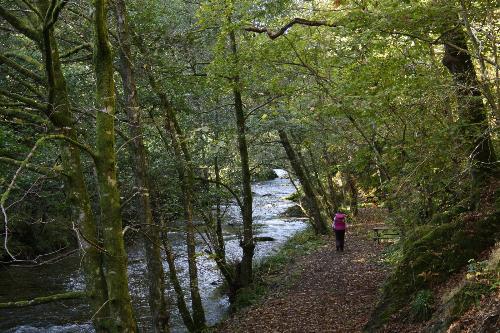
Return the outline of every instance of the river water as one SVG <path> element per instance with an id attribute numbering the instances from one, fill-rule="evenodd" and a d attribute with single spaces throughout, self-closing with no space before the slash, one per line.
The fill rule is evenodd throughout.
<path id="1" fill-rule="evenodd" d="M 279 217 L 293 203 L 283 198 L 295 192 L 294 187 L 288 179 L 282 178 L 287 174 L 282 170 L 275 170 L 280 177 L 269 181 L 257 182 L 252 185 L 254 196 L 254 208 L 253 213 L 256 236 L 269 236 L 276 240 L 268 242 L 257 242 L 254 259 L 258 261 L 275 252 L 292 235 L 306 227 L 306 223 L 300 219 Z M 9 267 L 0 269 L 0 302 L 29 299 L 67 291 L 84 289 L 84 284 L 80 257 L 75 255 L 58 262 L 33 268 Z M 0 309 L 0 331 L 12 333 L 37 333 L 41 332 L 60 333 L 94 332 L 89 320 L 92 314 L 83 300 L 69 300 L 16 309 Z M 220 293 L 220 287 L 223 281 L 214 262 L 206 255 L 201 255 L 198 260 L 199 280 L 200 290 L 209 326 L 217 323 L 228 313 L 229 305 L 228 297 Z M 141 243 L 128 245 L 129 261 L 129 286 L 133 301 L 138 323 L 142 332 L 148 332 L 150 323 L 149 310 L 147 302 L 146 267 Z M 241 222 L 238 207 L 232 204 L 228 209 L 227 226 L 223 229 L 228 259 L 236 259 L 242 257 L 237 234 Z M 188 295 L 188 282 L 186 256 L 183 233 L 171 233 L 174 250 L 177 254 L 176 261 L 181 280 Z M 172 309 L 172 332 L 187 332 L 173 304 Z M 199 236 L 197 249 L 201 254 L 207 247 Z M 171 300 L 175 299 L 171 286 L 166 287 Z M 164 266 L 167 272 L 168 267 L 165 261 Z"/>

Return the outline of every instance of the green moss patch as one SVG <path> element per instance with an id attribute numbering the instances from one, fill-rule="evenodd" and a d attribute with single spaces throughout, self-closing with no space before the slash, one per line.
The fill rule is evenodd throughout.
<path id="1" fill-rule="evenodd" d="M 252 176 L 252 181 L 263 181 L 272 180 L 276 178 L 278 178 L 278 176 L 274 170 L 270 168 L 262 167 L 258 167 L 254 172 Z"/>
<path id="2" fill-rule="evenodd" d="M 489 286 L 485 284 L 477 282 L 472 282 L 466 284 L 459 292 L 455 294 L 449 302 L 450 306 L 450 314 L 452 318 L 456 318 L 460 316 L 466 312 L 472 305 L 478 304 L 482 296 L 487 294 L 492 291 Z"/>
<path id="3" fill-rule="evenodd" d="M 478 305 L 483 295 L 489 294 L 492 290 L 490 285 L 481 282 L 473 281 L 469 281 L 463 285 L 443 304 L 438 309 L 431 320 L 427 330 L 429 332 L 442 332 L 447 331 L 448 327 L 474 305 Z"/>
<path id="4" fill-rule="evenodd" d="M 428 289 L 444 281 L 452 274 L 466 265 L 469 259 L 475 258 L 484 250 L 494 245 L 495 241 L 499 239 L 500 231 L 500 210 L 484 218 L 472 215 L 466 215 L 456 218 L 454 222 L 437 226 L 432 229 L 428 226 L 416 230 L 415 234 L 410 236 L 402 246 L 402 258 L 392 274 L 384 285 L 382 297 L 365 329 L 369 331 L 374 331 L 381 327 L 385 321 L 420 290 Z"/>

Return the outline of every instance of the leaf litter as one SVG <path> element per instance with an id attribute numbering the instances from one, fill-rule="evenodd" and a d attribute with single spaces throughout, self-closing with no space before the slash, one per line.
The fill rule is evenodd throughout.
<path id="1" fill-rule="evenodd" d="M 283 273 L 281 281 L 293 281 L 289 283 L 285 283 L 271 291 L 265 299 L 232 316 L 218 327 L 217 332 L 231 333 L 242 332 L 256 333 L 271 332 L 361 332 L 363 327 L 367 322 L 374 307 L 381 287 L 389 270 L 381 261 L 381 252 L 384 246 L 377 243 L 367 236 L 370 228 L 370 224 L 357 224 L 346 235 L 345 252 L 336 252 L 334 236 L 328 237 L 328 244 L 317 251 L 301 258 L 288 266 Z"/>

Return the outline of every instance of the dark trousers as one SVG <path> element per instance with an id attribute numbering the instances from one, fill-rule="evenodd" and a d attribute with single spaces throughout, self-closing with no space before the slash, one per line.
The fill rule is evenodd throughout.
<path id="1" fill-rule="evenodd" d="M 336 248 L 337 252 L 338 250 L 342 251 L 344 250 L 344 246 L 345 230 L 335 230 L 336 244 Z"/>

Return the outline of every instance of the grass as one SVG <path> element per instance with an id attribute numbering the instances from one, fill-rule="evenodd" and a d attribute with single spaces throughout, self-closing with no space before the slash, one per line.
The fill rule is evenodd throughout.
<path id="1" fill-rule="evenodd" d="M 298 277 L 298 273 L 285 273 L 286 267 L 295 262 L 299 258 L 314 252 L 319 248 L 326 244 L 326 240 L 319 236 L 315 235 L 313 229 L 309 228 L 299 232 L 292 237 L 279 249 L 277 253 L 262 260 L 254 269 L 254 281 L 252 285 L 246 288 L 239 290 L 235 301 L 232 305 L 232 311 L 236 312 L 248 306 L 256 303 L 265 297 L 270 290 L 285 286 L 291 283 Z"/>
<path id="2" fill-rule="evenodd" d="M 414 322 L 419 322 L 428 320 L 431 316 L 433 311 L 433 305 L 434 301 L 432 291 L 428 289 L 423 289 L 416 293 L 416 295 L 411 304 L 411 315 Z"/>

